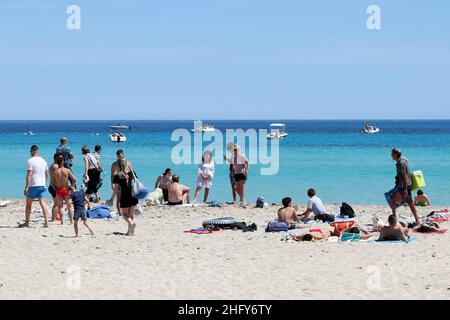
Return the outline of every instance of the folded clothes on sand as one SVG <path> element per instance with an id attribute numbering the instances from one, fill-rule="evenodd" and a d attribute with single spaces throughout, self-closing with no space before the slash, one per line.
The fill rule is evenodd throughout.
<path id="1" fill-rule="evenodd" d="M 202 234 L 208 234 L 212 233 L 212 231 L 208 229 L 204 228 L 195 228 L 197 229 L 193 229 L 189 230 L 183 232 L 187 233 Z"/>

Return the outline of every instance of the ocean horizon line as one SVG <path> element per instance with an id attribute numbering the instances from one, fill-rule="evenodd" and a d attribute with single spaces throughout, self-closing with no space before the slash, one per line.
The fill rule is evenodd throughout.
<path id="1" fill-rule="evenodd" d="M 101 121 L 122 122 L 131 121 L 138 122 L 136 121 L 147 122 L 160 122 L 171 121 L 176 122 L 193 121 L 220 121 L 233 122 L 256 121 L 287 121 L 304 122 L 308 121 L 319 122 L 328 122 L 342 121 L 349 122 L 372 121 L 382 121 L 403 122 L 407 121 L 424 122 L 435 122 L 450 121 L 450 118 L 438 119 L 434 118 L 426 119 L 416 119 L 412 118 L 396 119 L 372 119 L 368 118 L 356 119 L 340 119 L 338 118 L 334 119 L 328 118 L 330 119 L 289 119 L 274 118 L 270 119 L 206 119 L 202 120 L 196 119 L 0 119 L 0 122 L 43 122 L 47 121 L 68 122 L 74 121 L 85 122 Z"/>

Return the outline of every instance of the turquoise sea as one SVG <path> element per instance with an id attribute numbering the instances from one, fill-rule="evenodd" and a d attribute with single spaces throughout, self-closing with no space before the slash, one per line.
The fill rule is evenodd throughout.
<path id="1" fill-rule="evenodd" d="M 423 170 L 427 184 L 424 190 L 435 205 L 447 205 L 450 201 L 450 140 L 450 120 L 420 121 L 409 120 L 399 121 L 370 121 L 382 130 L 378 135 L 365 135 L 360 132 L 364 121 L 318 121 L 276 120 L 286 124 L 289 136 L 280 142 L 280 169 L 276 175 L 261 175 L 258 164 L 251 166 L 247 188 L 247 201 L 254 202 L 258 196 L 263 196 L 270 202 L 280 202 L 282 197 L 291 196 L 296 203 L 307 202 L 306 190 L 313 186 L 325 203 L 339 203 L 343 201 L 353 204 L 385 204 L 384 193 L 394 185 L 395 164 L 390 157 L 390 150 L 394 147 L 400 147 L 410 162 L 411 170 Z M 193 121 L 121 121 L 133 127 L 126 134 L 129 141 L 119 144 L 108 141 L 109 125 L 114 125 L 118 121 L 0 121 L 0 152 L 2 156 L 0 194 L 0 198 L 21 198 L 24 186 L 26 165 L 30 146 L 36 143 L 40 148 L 41 154 L 49 163 L 62 135 L 69 137 L 69 144 L 76 156 L 73 170 L 81 181 L 82 174 L 81 147 L 87 144 L 92 150 L 95 144 L 103 145 L 102 163 L 108 171 L 111 164 L 115 159 L 115 151 L 120 148 L 124 149 L 128 160 L 132 162 L 141 180 L 152 188 L 158 175 L 168 166 L 181 176 L 182 183 L 195 187 L 196 165 L 176 165 L 171 162 L 172 147 L 178 142 L 171 141 L 171 132 L 177 128 L 193 128 Z M 228 165 L 216 165 L 216 173 L 209 200 L 230 201 L 231 197 L 228 175 Z M 217 130 L 248 128 L 267 129 L 272 121 L 234 121 L 204 121 L 214 124 Z M 110 196 L 110 181 L 106 178 L 101 194 L 104 199 Z M 35 136 L 27 136 L 23 133 L 31 130 Z M 93 132 L 101 133 L 94 137 Z M 223 152 L 215 156 L 221 157 Z"/>

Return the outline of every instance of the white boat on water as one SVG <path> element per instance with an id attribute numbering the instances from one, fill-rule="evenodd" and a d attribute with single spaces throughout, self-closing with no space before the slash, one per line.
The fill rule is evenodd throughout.
<path id="1" fill-rule="evenodd" d="M 122 124 L 116 124 L 118 125 L 113 125 L 109 127 L 110 129 L 115 130 L 119 130 L 124 129 L 131 130 L 131 126 L 126 125 Z"/>
<path id="2" fill-rule="evenodd" d="M 27 131 L 29 132 L 25 132 L 24 135 L 29 136 L 34 136 L 35 134 L 31 131 Z"/>
<path id="3" fill-rule="evenodd" d="M 365 134 L 376 134 L 380 132 L 380 129 L 378 127 L 370 126 L 371 125 L 366 125 L 363 129 L 362 133 L 363 132 Z"/>
<path id="4" fill-rule="evenodd" d="M 126 136 L 123 133 L 115 131 L 109 134 L 110 138 L 111 141 L 114 142 L 120 143 L 121 142 L 126 142 L 127 140 Z"/>
<path id="5" fill-rule="evenodd" d="M 207 124 L 191 129 L 192 132 L 214 132 L 216 130 L 213 125 Z"/>
<path id="6" fill-rule="evenodd" d="M 270 133 L 267 134 L 267 138 L 270 139 L 274 139 L 281 140 L 288 136 L 288 135 L 285 128 L 285 124 L 281 123 L 273 123 L 271 124 L 270 125 Z"/>

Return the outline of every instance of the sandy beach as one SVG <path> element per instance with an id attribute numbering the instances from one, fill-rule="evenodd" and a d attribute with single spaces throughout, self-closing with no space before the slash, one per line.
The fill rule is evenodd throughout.
<path id="1" fill-rule="evenodd" d="M 220 208 L 201 207 L 179 208 L 146 207 L 144 213 L 137 218 L 136 236 L 132 237 L 121 235 L 126 229 L 125 221 L 103 220 L 90 221 L 97 237 L 91 238 L 81 225 L 81 237 L 73 238 L 73 226 L 52 223 L 49 229 L 42 228 L 42 219 L 32 215 L 32 229 L 17 229 L 17 223 L 23 220 L 24 201 L 14 200 L 6 207 L 0 209 L 0 299 L 450 299 L 450 249 L 449 244 L 450 234 L 415 234 L 418 240 L 408 243 L 302 243 L 281 241 L 283 233 L 264 233 L 264 226 L 276 216 L 277 206 L 271 206 L 267 209 L 239 208 L 228 205 Z M 254 222 L 259 226 L 257 232 L 225 231 L 203 235 L 190 234 L 183 231 L 201 226 L 203 219 L 233 215 L 237 221 Z M 370 222 L 374 214 L 386 220 L 390 210 L 385 206 L 355 206 L 354 209 L 364 222 Z M 424 215 L 441 207 L 419 208 L 419 214 Z M 402 208 L 399 213 L 408 215 L 407 209 Z M 331 210 L 338 209 L 336 205 L 326 207 Z M 442 223 L 441 228 L 447 228 L 450 223 Z"/>

